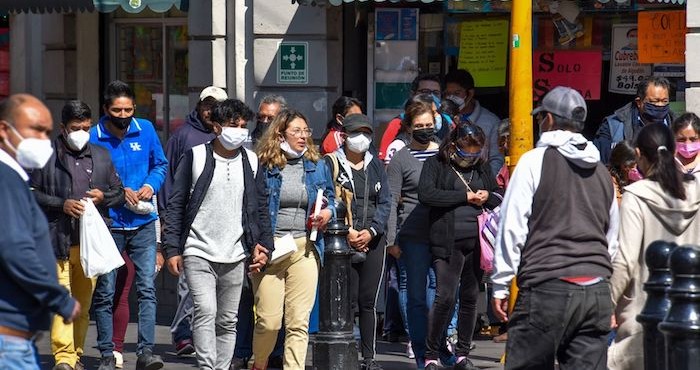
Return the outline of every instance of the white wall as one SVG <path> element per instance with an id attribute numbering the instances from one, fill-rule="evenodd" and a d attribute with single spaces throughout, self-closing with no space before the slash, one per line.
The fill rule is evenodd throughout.
<path id="1" fill-rule="evenodd" d="M 700 21 L 700 0 L 687 0 L 687 25 L 689 32 L 686 36 L 686 81 L 691 85 L 686 90 L 686 110 L 700 115 Z"/>

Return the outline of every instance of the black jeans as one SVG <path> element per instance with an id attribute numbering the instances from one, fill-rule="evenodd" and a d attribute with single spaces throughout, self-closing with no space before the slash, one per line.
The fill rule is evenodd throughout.
<path id="1" fill-rule="evenodd" d="M 445 344 L 445 333 L 452 316 L 456 299 L 457 289 L 459 289 L 458 334 L 458 341 L 455 352 L 456 356 L 468 356 L 476 321 L 476 305 L 479 292 L 479 282 L 483 274 L 479 267 L 480 250 L 478 239 L 470 238 L 456 241 L 449 259 L 436 258 L 433 263 L 436 276 L 436 296 L 428 318 L 428 332 L 426 340 L 426 360 L 437 360 L 441 349 Z"/>
<path id="2" fill-rule="evenodd" d="M 608 281 L 604 281 L 590 286 L 581 286 L 558 280 L 551 280 L 533 287 L 521 289 L 509 322 L 506 363 L 505 370 L 524 369 L 543 370 L 554 369 L 555 357 L 558 361 L 560 370 L 578 369 L 595 370 L 605 370 L 607 366 L 607 340 L 610 329 L 610 320 L 613 311 Z"/>
<path id="3" fill-rule="evenodd" d="M 353 308 L 355 312 L 359 312 L 359 325 L 361 340 L 361 350 L 363 358 L 368 359 L 374 358 L 375 352 L 377 319 L 376 308 L 377 299 L 384 269 L 384 262 L 386 253 L 385 248 L 386 240 L 384 235 L 376 238 L 370 243 L 365 262 L 353 264 L 350 273 L 350 292 L 353 304 Z"/>

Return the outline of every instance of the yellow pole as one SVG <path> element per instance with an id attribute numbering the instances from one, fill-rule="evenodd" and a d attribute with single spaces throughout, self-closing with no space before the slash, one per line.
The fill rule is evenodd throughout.
<path id="1" fill-rule="evenodd" d="M 511 136 L 509 152 L 510 158 L 509 167 L 514 168 L 521 156 L 533 147 L 532 118 L 530 114 L 532 110 L 533 93 L 532 68 L 532 0 L 513 0 L 511 15 L 511 35 L 509 51 L 510 57 L 509 73 L 510 77 L 509 92 L 509 114 L 511 122 Z"/>
<path id="2" fill-rule="evenodd" d="M 533 136 L 532 129 L 533 123 L 531 114 L 533 97 L 532 64 L 532 0 L 513 0 L 511 15 L 511 35 L 509 51 L 510 58 L 509 73 L 510 77 L 509 92 L 509 114 L 511 122 L 511 135 L 509 147 L 509 165 L 512 171 L 522 155 L 533 147 Z M 509 316 L 513 309 L 518 291 L 517 285 L 514 278 L 510 287 L 509 303 Z M 501 357 L 501 362 L 505 363 L 506 353 Z"/>

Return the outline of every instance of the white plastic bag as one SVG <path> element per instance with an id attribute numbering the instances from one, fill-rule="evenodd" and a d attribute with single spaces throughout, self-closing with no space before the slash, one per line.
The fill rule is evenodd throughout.
<path id="1" fill-rule="evenodd" d="M 90 278 L 99 276 L 107 273 L 121 266 L 125 263 L 119 252 L 114 240 L 102 217 L 90 198 L 82 201 L 85 207 L 85 211 L 80 218 L 80 258 L 82 267 L 86 277 Z"/>

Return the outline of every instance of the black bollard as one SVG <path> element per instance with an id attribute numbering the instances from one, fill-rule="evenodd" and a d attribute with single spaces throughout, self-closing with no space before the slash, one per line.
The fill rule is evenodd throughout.
<path id="1" fill-rule="evenodd" d="M 665 317 L 670 307 L 670 301 L 666 293 L 672 282 L 672 276 L 668 265 L 669 255 L 678 246 L 674 243 L 659 240 L 651 243 L 645 253 L 645 261 L 650 274 L 644 286 L 644 291 L 648 294 L 644 307 L 639 315 L 635 319 L 641 323 L 644 329 L 644 370 L 662 370 L 666 369 L 665 350 L 665 343 L 663 335 L 658 331 L 658 325 Z"/>
<path id="2" fill-rule="evenodd" d="M 675 249 L 670 255 L 669 264 L 673 279 L 672 285 L 668 290 L 671 306 L 666 317 L 659 325 L 659 330 L 665 335 L 666 347 L 666 370 L 696 370 L 700 368 L 700 246 L 685 245 Z"/>
<path id="3" fill-rule="evenodd" d="M 319 332 L 314 336 L 313 355 L 313 370 L 335 370 L 358 369 L 358 359 L 357 344 L 353 335 L 353 314 L 350 301 L 349 280 L 349 272 L 351 268 L 351 251 L 347 243 L 348 227 L 341 222 L 335 221 L 328 224 L 325 234 L 324 266 L 321 271 L 319 289 Z"/>

